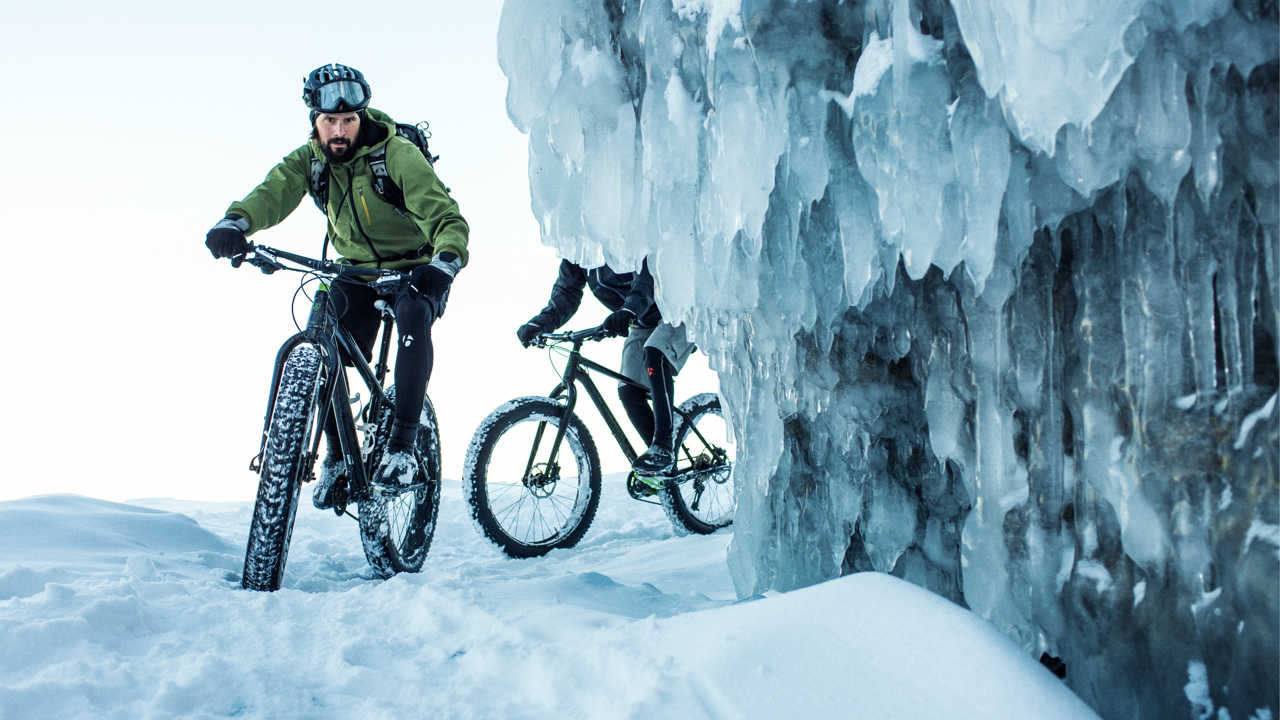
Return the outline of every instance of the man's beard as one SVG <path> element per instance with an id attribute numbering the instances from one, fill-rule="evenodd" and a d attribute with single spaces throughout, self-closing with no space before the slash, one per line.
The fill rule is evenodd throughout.
<path id="1" fill-rule="evenodd" d="M 340 150 L 336 150 L 332 147 L 333 139 L 322 145 L 322 149 L 329 160 L 333 162 L 342 162 L 350 158 L 354 152 L 354 144 L 351 140 L 346 141 L 345 146 Z"/>

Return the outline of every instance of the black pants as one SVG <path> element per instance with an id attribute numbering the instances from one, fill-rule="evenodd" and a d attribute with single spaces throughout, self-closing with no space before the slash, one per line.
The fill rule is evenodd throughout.
<path id="1" fill-rule="evenodd" d="M 422 409 L 427 384 L 433 365 L 433 347 L 430 330 L 435 318 L 429 310 L 427 302 L 406 289 L 394 296 L 380 296 L 393 305 L 399 337 L 393 376 L 396 389 L 395 418 L 403 423 L 417 423 Z M 340 324 L 352 334 L 366 360 L 371 360 L 373 344 L 382 318 L 373 303 L 380 297 L 372 288 L 339 281 L 334 282 L 329 290 Z M 336 419 L 331 410 L 324 430 L 331 451 L 339 448 Z"/>

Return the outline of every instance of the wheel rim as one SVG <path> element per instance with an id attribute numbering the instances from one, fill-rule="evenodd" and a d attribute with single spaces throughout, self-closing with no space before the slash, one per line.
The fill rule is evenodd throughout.
<path id="1" fill-rule="evenodd" d="M 553 464 L 549 456 L 557 425 L 532 416 L 509 427 L 495 445 L 488 461 L 485 484 L 489 510 L 500 529 L 515 541 L 525 545 L 552 545 L 573 530 L 581 516 L 589 491 L 588 479 L 580 472 L 588 466 L 580 455 L 581 450 L 567 433 Z M 531 462 L 530 454 L 541 427 L 545 428 Z"/>

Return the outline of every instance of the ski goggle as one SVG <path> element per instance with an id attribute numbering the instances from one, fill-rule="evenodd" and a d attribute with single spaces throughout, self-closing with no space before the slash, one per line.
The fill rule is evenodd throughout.
<path id="1" fill-rule="evenodd" d="M 369 99 L 364 87 L 360 83 L 350 80 L 341 80 L 328 83 L 315 90 L 313 96 L 313 109 L 323 113 L 355 112 L 367 106 Z"/>

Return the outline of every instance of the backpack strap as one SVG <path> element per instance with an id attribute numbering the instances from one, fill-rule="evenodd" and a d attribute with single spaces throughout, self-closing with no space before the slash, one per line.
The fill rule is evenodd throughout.
<path id="1" fill-rule="evenodd" d="M 407 207 L 405 203 L 403 192 L 390 177 L 386 161 L 386 150 L 385 145 L 366 155 L 373 176 L 372 189 L 383 201 L 391 205 L 401 217 L 407 216 Z"/>
<path id="2" fill-rule="evenodd" d="M 406 217 L 408 213 L 404 201 L 403 192 L 390 177 L 386 161 L 386 151 L 384 146 L 366 155 L 373 176 L 372 189 L 384 201 L 393 206 L 394 210 L 402 217 Z M 322 157 L 312 156 L 309 178 L 309 191 L 318 208 L 327 215 L 327 201 L 330 175 L 328 162 Z M 380 264 L 387 262 L 428 257 L 434 247 L 428 242 L 413 250 L 397 255 L 379 258 L 368 262 Z M 326 255 L 330 237 L 327 229 L 322 256 Z"/>
<path id="3" fill-rule="evenodd" d="M 322 157 L 313 155 L 311 159 L 309 177 L 309 193 L 319 210 L 327 216 L 327 205 L 329 182 L 329 167 L 327 161 Z"/>

